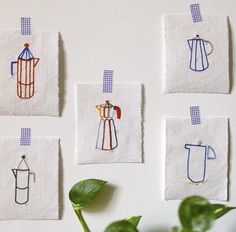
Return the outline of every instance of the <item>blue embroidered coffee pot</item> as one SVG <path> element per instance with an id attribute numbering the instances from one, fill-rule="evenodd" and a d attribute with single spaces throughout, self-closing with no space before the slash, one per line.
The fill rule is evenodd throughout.
<path id="1" fill-rule="evenodd" d="M 193 183 L 202 183 L 206 181 L 207 161 L 208 160 L 212 160 L 216 159 L 216 155 L 215 151 L 212 147 L 208 145 L 192 144 L 185 144 L 184 148 L 187 150 L 187 178 Z"/>
<path id="2" fill-rule="evenodd" d="M 213 46 L 211 42 L 207 40 L 202 39 L 199 35 L 196 35 L 196 37 L 187 40 L 190 51 L 190 66 L 189 66 L 192 71 L 201 72 L 205 70 L 209 67 L 209 63 L 208 56 L 212 54 L 213 52 Z M 207 47 L 209 44 L 210 48 L 210 51 L 207 51 Z"/>

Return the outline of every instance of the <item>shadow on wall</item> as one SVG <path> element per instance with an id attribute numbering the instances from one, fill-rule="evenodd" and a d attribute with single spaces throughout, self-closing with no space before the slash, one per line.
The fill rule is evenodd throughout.
<path id="1" fill-rule="evenodd" d="M 230 189 L 231 181 L 230 172 L 232 169 L 232 162 L 230 162 L 231 160 L 232 152 L 231 154 L 232 150 L 232 138 L 231 129 L 229 125 L 229 119 L 228 122 L 228 142 L 229 140 L 228 145 L 228 167 L 227 176 L 228 180 L 227 187 L 228 197 L 227 195 L 227 200 L 231 200 L 231 196 L 230 193 L 231 195 Z"/>
<path id="2" fill-rule="evenodd" d="M 66 66 L 65 68 L 66 61 L 65 56 L 64 41 L 62 39 L 61 33 L 59 33 L 59 81 L 59 115 L 62 116 L 63 108 L 64 110 L 65 98 L 65 89 L 66 71 Z"/>
<path id="3" fill-rule="evenodd" d="M 233 47 L 232 34 L 231 25 L 229 21 L 229 19 L 228 19 L 229 35 L 229 71 L 230 85 L 230 89 L 229 93 L 231 93 L 233 89 L 233 83 L 234 85 L 233 80 Z"/>
<path id="4" fill-rule="evenodd" d="M 59 219 L 62 219 L 63 218 L 64 208 L 64 177 L 63 175 L 64 171 L 63 164 L 62 153 L 60 143 L 59 145 L 59 187 L 58 185 L 59 189 Z"/>
<path id="5" fill-rule="evenodd" d="M 142 90 L 141 94 L 142 98 L 141 113 L 141 118 L 142 122 L 141 122 L 142 138 L 142 162 L 145 163 L 145 159 L 144 156 L 145 158 L 144 143 L 144 134 L 145 130 L 144 132 L 145 115 L 146 106 L 145 93 L 145 88 L 143 84 L 142 85 L 141 89 L 142 88 L 141 92 Z"/>

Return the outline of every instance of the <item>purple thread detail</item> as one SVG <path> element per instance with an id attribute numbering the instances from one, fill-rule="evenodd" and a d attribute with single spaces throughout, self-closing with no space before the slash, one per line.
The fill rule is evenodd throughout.
<path id="1" fill-rule="evenodd" d="M 203 21 L 202 18 L 200 10 L 200 5 L 198 4 L 191 4 L 190 7 L 191 12 L 193 21 L 194 23 Z"/>
<path id="2" fill-rule="evenodd" d="M 20 143 L 21 146 L 30 146 L 31 144 L 31 128 L 21 128 L 21 132 Z"/>
<path id="3" fill-rule="evenodd" d="M 21 35 L 31 35 L 31 18 L 27 17 L 22 17 L 21 20 Z"/>
<path id="4" fill-rule="evenodd" d="M 103 92 L 108 93 L 112 93 L 113 85 L 113 70 L 104 70 L 103 85 Z"/>
<path id="5" fill-rule="evenodd" d="M 192 106 L 191 108 L 190 106 L 190 111 L 191 121 L 192 125 L 196 125 L 201 124 L 200 111 L 200 107 L 198 106 Z"/>

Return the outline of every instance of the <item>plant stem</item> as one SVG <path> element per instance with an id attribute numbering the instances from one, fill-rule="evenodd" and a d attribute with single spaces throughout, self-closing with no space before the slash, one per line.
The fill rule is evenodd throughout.
<path id="1" fill-rule="evenodd" d="M 85 221 L 85 220 L 80 209 L 74 209 L 75 212 L 83 228 L 84 232 L 91 232 L 86 222 Z"/>

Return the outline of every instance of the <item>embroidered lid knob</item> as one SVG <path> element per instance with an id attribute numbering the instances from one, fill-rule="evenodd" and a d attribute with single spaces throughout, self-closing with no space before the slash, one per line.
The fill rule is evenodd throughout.
<path id="1" fill-rule="evenodd" d="M 23 154 L 22 159 L 25 159 L 27 157 L 24 155 Z"/>
<path id="2" fill-rule="evenodd" d="M 24 44 L 25 48 L 28 48 L 30 46 L 28 45 L 30 44 L 26 43 Z"/>

